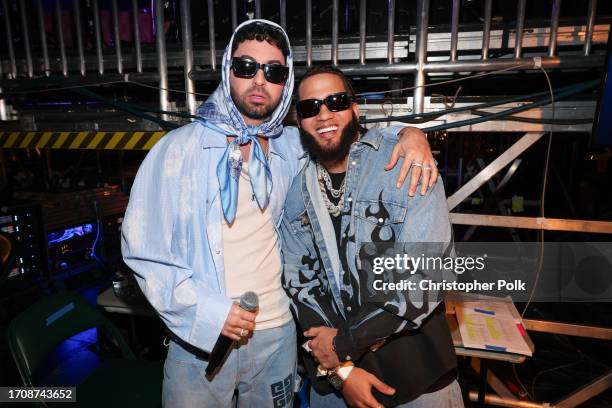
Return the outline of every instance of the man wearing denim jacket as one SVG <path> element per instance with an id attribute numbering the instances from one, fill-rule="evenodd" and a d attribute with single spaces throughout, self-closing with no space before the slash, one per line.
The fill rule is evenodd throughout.
<path id="1" fill-rule="evenodd" d="M 281 285 L 281 264 L 279 238 L 277 232 L 288 188 L 303 164 L 299 135 L 295 128 L 283 128 L 282 123 L 291 103 L 293 84 L 292 56 L 288 38 L 280 26 L 265 20 L 249 20 L 238 27 L 223 55 L 221 84 L 198 111 L 200 120 L 172 131 L 156 144 L 141 165 L 133 185 L 122 229 L 122 250 L 125 262 L 134 272 L 139 285 L 172 334 L 164 369 L 163 404 L 170 407 L 230 407 L 236 393 L 239 406 L 292 406 L 296 361 L 295 328 L 289 309 L 289 302 Z M 221 334 L 237 342 L 215 377 L 205 378 L 209 355 Z M 423 135 L 412 128 L 397 149 L 411 158 L 433 160 Z M 259 295 L 259 310 L 249 313 L 238 306 L 237 301 L 247 289 Z M 397 136 L 398 128 L 386 132 L 393 137 Z"/>
<path id="2" fill-rule="evenodd" d="M 382 167 L 395 142 L 377 128 L 364 134 L 357 121 L 359 113 L 349 81 L 340 71 L 332 67 L 317 67 L 309 71 L 300 83 L 296 108 L 303 142 L 308 162 L 295 179 L 288 193 L 281 228 L 284 267 L 283 285 L 291 298 L 293 312 L 307 339 L 303 347 L 311 353 L 304 360 L 313 386 L 310 396 L 311 408 L 355 406 L 364 407 L 394 406 L 409 407 L 463 407 L 461 392 L 456 379 L 456 357 L 438 293 L 415 290 L 411 293 L 398 291 L 378 292 L 374 297 L 372 289 L 372 272 L 368 273 L 363 262 L 371 255 L 363 244 L 370 242 L 398 245 L 404 253 L 420 257 L 422 248 L 428 248 L 441 256 L 453 256 L 452 234 L 443 186 L 437 182 L 427 195 L 408 196 L 395 189 L 395 172 L 385 172 Z M 444 271 L 435 278 L 423 268 L 410 277 L 416 283 L 428 276 L 432 279 L 455 279 L 453 271 Z M 433 169 L 419 162 L 412 164 L 426 172 Z"/>

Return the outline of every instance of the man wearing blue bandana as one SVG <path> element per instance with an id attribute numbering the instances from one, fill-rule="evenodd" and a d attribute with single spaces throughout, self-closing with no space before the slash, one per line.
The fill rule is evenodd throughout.
<path id="1" fill-rule="evenodd" d="M 303 154 L 298 129 L 281 125 L 290 106 L 293 89 L 293 63 L 288 37 L 279 25 L 265 20 L 249 20 L 237 28 L 225 51 L 222 64 L 222 82 L 198 111 L 199 120 L 171 132 L 156 144 L 141 165 L 133 185 L 122 229 L 122 251 L 125 262 L 132 269 L 141 288 L 172 334 L 164 369 L 163 402 L 166 407 L 227 407 L 234 402 L 247 407 L 292 407 L 296 365 L 296 334 L 288 299 L 281 285 L 281 262 L 278 229 L 288 189 L 303 165 Z M 433 166 L 433 158 L 422 132 L 406 128 L 386 167 L 392 168 L 402 154 L 405 158 L 398 184 L 402 185 L 411 161 Z M 211 377 L 205 376 L 209 355 L 220 335 L 236 341 L 217 374 Z M 254 291 L 259 297 L 259 307 L 254 313 L 239 308 L 237 300 L 246 291 Z M 424 173 L 422 183 L 426 187 L 436 179 Z M 396 137 L 400 129 L 390 128 L 383 133 Z M 412 179 L 408 194 L 413 194 L 417 179 Z"/>

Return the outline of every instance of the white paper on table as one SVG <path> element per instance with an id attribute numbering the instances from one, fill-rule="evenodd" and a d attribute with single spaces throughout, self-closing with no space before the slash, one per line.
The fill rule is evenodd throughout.
<path id="1" fill-rule="evenodd" d="M 513 314 L 510 308 L 515 306 L 511 303 L 505 302 L 470 301 L 456 305 L 455 308 L 459 329 L 464 347 L 513 353 L 531 356 L 532 352 L 522 334 L 523 329 L 519 320 Z"/>

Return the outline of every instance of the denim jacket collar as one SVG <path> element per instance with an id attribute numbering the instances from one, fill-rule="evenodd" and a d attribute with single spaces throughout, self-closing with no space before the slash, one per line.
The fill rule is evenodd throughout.
<path id="1" fill-rule="evenodd" d="M 384 137 L 383 132 L 376 130 L 371 130 L 364 135 L 356 142 L 359 149 L 363 145 L 367 145 L 371 147 L 375 150 L 378 150 Z"/>

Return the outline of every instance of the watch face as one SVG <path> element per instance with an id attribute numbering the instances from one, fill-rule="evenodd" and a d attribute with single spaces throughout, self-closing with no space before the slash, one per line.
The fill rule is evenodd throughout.
<path id="1" fill-rule="evenodd" d="M 337 390 L 341 390 L 343 384 L 343 380 L 335 373 L 333 373 L 328 376 L 328 380 L 333 387 Z"/>

